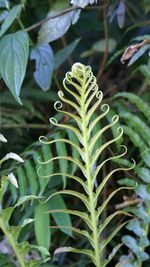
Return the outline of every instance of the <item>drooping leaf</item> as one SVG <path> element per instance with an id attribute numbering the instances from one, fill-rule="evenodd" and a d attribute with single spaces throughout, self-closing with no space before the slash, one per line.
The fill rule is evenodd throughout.
<path id="1" fill-rule="evenodd" d="M 22 9 L 22 5 L 20 4 L 15 6 L 10 10 L 10 11 L 3 23 L 0 30 L 0 37 L 2 37 L 2 36 L 7 30 L 11 25 L 16 18 L 17 17 L 19 16 Z"/>
<path id="2" fill-rule="evenodd" d="M 52 48 L 47 44 L 40 44 L 38 45 L 32 49 L 30 56 L 31 61 L 32 60 L 35 60 L 35 67 L 34 78 L 37 83 L 41 88 L 42 90 L 46 91 L 50 88 L 51 84 L 53 71 L 54 67 L 54 60 Z"/>
<path id="3" fill-rule="evenodd" d="M 120 0 L 117 10 L 117 21 L 120 28 L 123 28 L 125 21 L 125 14 L 126 10 L 125 1 L 124 0 Z"/>
<path id="4" fill-rule="evenodd" d="M 38 39 L 38 43 L 48 43 L 58 39 L 59 38 L 65 34 L 71 25 L 72 24 L 76 23 L 79 17 L 79 14 L 80 10 L 74 10 L 62 15 L 48 20 L 44 23 L 43 24 L 40 29 Z M 47 16 L 47 18 L 56 16 L 61 12 L 67 8 L 69 7 L 68 2 L 68 0 L 60 1 L 62 0 L 56 0 L 52 6 Z"/>
<path id="5" fill-rule="evenodd" d="M 28 57 L 29 51 L 29 43 L 28 34 L 24 31 L 18 31 L 18 32 L 11 34 L 5 35 L 0 41 L 0 52 L 1 50 L 0 59 L 0 73 L 6 84 L 16 100 L 17 100 L 20 105 L 21 101 L 19 95 L 20 95 L 20 91 L 23 81 L 25 75 Z"/>
<path id="6" fill-rule="evenodd" d="M 93 50 L 99 52 L 104 52 L 106 48 L 105 49 L 106 45 L 106 40 L 104 39 L 101 40 L 95 43 L 92 47 Z M 116 41 L 114 39 L 110 38 L 108 40 L 108 51 L 109 53 L 113 52 L 113 51 L 116 47 Z"/>

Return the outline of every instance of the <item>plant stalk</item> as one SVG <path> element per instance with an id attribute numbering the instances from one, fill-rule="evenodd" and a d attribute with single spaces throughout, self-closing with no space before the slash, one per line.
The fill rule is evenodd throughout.
<path id="1" fill-rule="evenodd" d="M 90 166 L 91 158 L 90 160 L 89 147 L 90 146 L 87 134 L 88 130 L 88 126 L 86 122 L 86 116 L 87 116 L 85 108 L 85 100 L 86 102 L 85 95 L 85 91 L 86 89 L 84 83 L 82 88 L 81 103 L 81 114 L 82 126 L 84 145 L 85 157 L 86 175 L 87 180 L 89 197 L 90 205 L 91 222 L 93 227 L 92 231 L 93 233 L 93 241 L 95 253 L 95 263 L 96 267 L 101 267 L 102 265 L 101 261 L 100 260 L 99 249 L 99 245 L 98 228 L 96 216 L 96 210 L 94 200 L 94 195 L 92 182 L 92 178 Z"/>
<path id="2" fill-rule="evenodd" d="M 22 256 L 18 250 L 17 245 L 15 243 L 14 239 L 12 235 L 7 229 L 7 228 L 4 223 L 2 218 L 0 216 L 0 227 L 2 230 L 8 241 L 8 242 L 14 251 L 18 260 L 20 267 L 24 267 L 26 266 L 23 258 L 22 257 Z"/>

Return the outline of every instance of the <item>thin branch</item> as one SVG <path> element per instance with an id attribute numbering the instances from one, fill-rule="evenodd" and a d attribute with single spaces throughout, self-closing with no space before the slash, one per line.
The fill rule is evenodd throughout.
<path id="1" fill-rule="evenodd" d="M 47 18 L 43 19 L 40 21 L 25 29 L 27 32 L 31 31 L 36 28 L 43 24 L 44 23 L 50 20 L 50 19 L 54 19 L 58 17 L 62 16 L 72 11 L 76 10 L 80 10 L 81 8 L 78 6 L 75 6 L 68 8 L 60 12 L 55 15 L 46 17 Z"/>
<path id="2" fill-rule="evenodd" d="M 117 210 L 119 210 L 127 207 L 141 203 L 143 203 L 143 200 L 139 198 L 135 198 L 137 199 L 133 199 L 127 200 L 122 203 L 116 205 L 115 208 Z"/>
<path id="3" fill-rule="evenodd" d="M 7 125 L 8 124 L 4 125 L 1 125 L 0 127 L 4 129 L 5 129 L 20 128 L 18 129 L 23 128 L 29 129 L 27 128 L 38 129 L 48 129 L 50 125 L 46 124 L 13 124 Z"/>
<path id="4" fill-rule="evenodd" d="M 109 43 L 108 42 L 109 38 L 108 31 L 107 13 L 108 0 L 104 0 L 105 5 L 104 3 L 103 8 L 103 21 L 104 25 L 105 41 L 105 49 L 103 58 L 101 63 L 100 66 L 98 73 L 96 79 L 97 77 L 97 81 L 99 80 L 103 72 L 105 64 L 107 60 L 108 54 Z"/>

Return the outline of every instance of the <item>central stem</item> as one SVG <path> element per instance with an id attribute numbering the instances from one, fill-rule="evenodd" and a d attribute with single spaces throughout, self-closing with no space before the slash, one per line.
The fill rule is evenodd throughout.
<path id="1" fill-rule="evenodd" d="M 2 218 L 0 218 L 0 227 L 3 232 L 5 235 L 8 241 L 8 242 L 11 246 L 15 253 L 17 258 L 20 265 L 20 267 L 25 267 L 25 263 L 23 258 L 19 251 L 19 250 L 12 235 L 7 229 L 7 228 L 4 223 Z"/>
<path id="2" fill-rule="evenodd" d="M 94 196 L 92 180 L 91 169 L 90 164 L 91 160 L 89 150 L 89 142 L 87 134 L 88 132 L 88 126 L 86 120 L 86 116 L 87 116 L 85 108 L 85 101 L 86 103 L 85 94 L 85 87 L 84 84 L 82 88 L 81 99 L 81 113 L 82 127 L 84 144 L 85 158 L 86 174 L 87 178 L 88 190 L 90 206 L 91 221 L 92 227 L 93 237 L 93 241 L 95 253 L 96 267 L 101 267 L 100 257 L 99 252 L 99 245 L 98 228 L 96 216 L 96 209 L 94 201 Z"/>

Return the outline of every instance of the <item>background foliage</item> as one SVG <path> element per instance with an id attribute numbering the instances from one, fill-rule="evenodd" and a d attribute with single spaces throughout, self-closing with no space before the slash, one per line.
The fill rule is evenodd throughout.
<path id="1" fill-rule="evenodd" d="M 63 144 L 55 145 L 51 148 L 38 142 L 39 135 L 45 135 L 51 139 L 68 137 L 76 142 L 76 137 L 68 132 L 55 129 L 49 122 L 49 117 L 54 116 L 61 122 L 68 122 L 68 116 L 63 117 L 54 110 L 53 104 L 57 99 L 57 91 L 61 89 L 64 76 L 74 62 L 81 62 L 86 65 L 91 65 L 99 86 L 104 93 L 104 98 L 111 108 L 111 112 L 106 119 L 109 123 L 111 117 L 117 113 L 120 117 L 120 123 L 124 130 L 124 136 L 111 148 L 106 153 L 103 157 L 107 157 L 108 153 L 120 152 L 120 145 L 124 143 L 128 148 L 128 153 L 125 160 L 118 159 L 109 165 L 109 170 L 112 170 L 116 163 L 130 168 L 132 157 L 137 161 L 134 171 L 117 174 L 107 186 L 103 192 L 103 199 L 107 198 L 110 193 L 118 187 L 117 183 L 131 187 L 138 183 L 134 190 L 125 191 L 114 198 L 103 215 L 105 217 L 113 210 L 120 208 L 131 212 L 135 218 L 134 222 L 127 224 L 126 229 L 120 231 L 116 239 L 112 241 L 105 253 L 109 254 L 119 241 L 124 244 L 118 252 L 110 266 L 125 267 L 146 267 L 150 265 L 149 252 L 150 194 L 149 184 L 150 180 L 150 95 L 149 91 L 150 79 L 150 62 L 149 58 L 150 44 L 150 2 L 145 0 L 103 0 L 45 0 L 41 1 L 31 0 L 14 1 L 0 0 L 0 91 L 0 131 L 8 139 L 8 145 L 0 144 L 1 148 L 0 152 L 1 158 L 6 154 L 12 151 L 20 155 L 25 160 L 24 164 L 7 161 L 1 168 L 1 176 L 13 171 L 18 181 L 18 190 L 11 185 L 7 187 L 4 203 L 5 207 L 15 204 L 18 198 L 27 195 L 48 196 L 58 190 L 66 187 L 79 189 L 78 185 L 66 180 L 66 177 L 50 177 L 44 180 L 39 179 L 37 174 L 38 164 L 37 160 L 39 156 L 45 161 L 56 154 L 60 156 L 70 154 L 77 158 L 76 150 L 69 151 L 68 145 Z M 77 242 L 70 229 L 60 226 L 78 226 L 81 222 L 75 218 L 70 219 L 70 215 L 53 213 L 55 214 L 41 216 L 45 210 L 50 209 L 78 207 L 79 203 L 71 197 L 56 196 L 45 204 L 35 201 L 28 202 L 19 209 L 14 210 L 11 220 L 12 225 L 19 225 L 28 217 L 36 220 L 30 224 L 26 224 L 19 237 L 21 242 L 27 240 L 33 245 L 45 247 L 50 252 L 51 260 L 40 266 L 89 266 L 83 255 L 79 258 L 71 254 L 63 254 L 53 257 L 53 252 L 59 247 L 76 245 L 76 247 L 88 248 L 87 242 L 82 238 Z M 0 258 L 4 266 L 15 266 L 16 260 L 1 231 L 0 236 Z M 43 175 L 52 173 L 59 170 L 64 172 L 70 169 L 73 175 L 76 171 L 76 166 L 59 161 L 57 164 L 51 164 L 42 169 Z M 27 257 L 35 259 L 41 257 L 46 258 L 43 253 L 35 252 Z M 104 137 L 108 140 L 117 133 L 115 128 Z M 102 179 L 107 171 L 104 167 Z M 8 253 L 9 258 L 4 257 L 4 253 Z M 103 140 L 99 140 L 99 146 Z M 99 124 L 97 131 L 101 128 Z M 66 109 L 70 111 L 67 105 Z M 48 226 L 57 226 L 53 228 Z"/>

